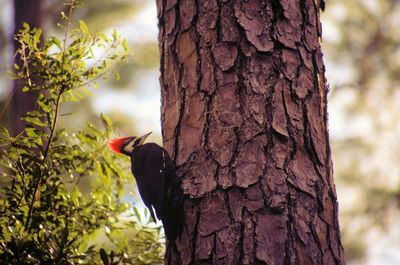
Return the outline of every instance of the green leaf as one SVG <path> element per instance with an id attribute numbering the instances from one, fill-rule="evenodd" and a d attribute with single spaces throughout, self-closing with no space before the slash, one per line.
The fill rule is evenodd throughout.
<path id="1" fill-rule="evenodd" d="M 112 34 L 113 40 L 114 42 L 118 40 L 119 36 L 116 30 L 114 29 Z"/>
<path id="2" fill-rule="evenodd" d="M 3 127 L 0 127 L 0 146 L 8 145 L 11 142 L 11 138 L 7 129 Z"/>
<path id="3" fill-rule="evenodd" d="M 121 44 L 123 49 L 125 49 L 123 50 L 127 52 L 129 50 L 126 39 L 123 39 Z"/>
<path id="4" fill-rule="evenodd" d="M 85 87 L 83 87 L 81 88 L 85 95 L 91 97 L 89 96 L 93 96 L 92 92 Z"/>
<path id="5" fill-rule="evenodd" d="M 136 206 L 134 207 L 133 208 L 135 215 L 139 222 L 141 222 L 141 216 Z"/>
<path id="6" fill-rule="evenodd" d="M 52 37 L 50 41 L 57 46 L 57 48 L 61 50 L 62 48 L 61 43 L 57 37 Z"/>
<path id="7" fill-rule="evenodd" d="M 40 41 L 40 39 L 42 32 L 43 31 L 39 28 L 37 28 L 37 30 L 36 28 L 33 36 L 34 44 L 36 47 L 37 43 L 41 42 Z"/>
<path id="8" fill-rule="evenodd" d="M 98 33 L 98 35 L 104 42 L 108 43 L 109 41 L 105 34 L 101 33 Z"/>
<path id="9" fill-rule="evenodd" d="M 115 72 L 113 72 L 113 77 L 114 75 L 115 80 L 120 80 L 120 76 L 119 73 Z"/>
<path id="10" fill-rule="evenodd" d="M 40 94 L 37 100 L 38 105 L 46 112 L 49 113 L 52 111 L 52 108 L 48 99 L 42 94 Z"/>
<path id="11" fill-rule="evenodd" d="M 23 31 L 28 32 L 30 29 L 30 27 L 28 23 L 24 22 L 23 25 Z"/>
<path id="12" fill-rule="evenodd" d="M 41 120 L 39 117 L 28 114 L 21 118 L 21 119 L 33 125 L 35 125 L 41 127 L 47 127 L 47 123 Z"/>
<path id="13" fill-rule="evenodd" d="M 37 129 L 33 127 L 26 127 L 25 129 L 25 133 L 26 133 L 28 137 L 35 138 L 39 137 L 39 135 Z"/>
<path id="14" fill-rule="evenodd" d="M 7 139 L 11 137 L 10 136 L 8 130 L 5 128 L 0 126 L 0 139 L 7 138 Z"/>
<path id="15" fill-rule="evenodd" d="M 106 116 L 102 113 L 101 112 L 100 117 L 102 122 L 105 128 L 108 130 L 112 128 L 112 123 L 111 119 L 107 116 Z"/>
<path id="16" fill-rule="evenodd" d="M 81 31 L 85 34 L 89 34 L 88 28 L 86 24 L 83 20 L 79 20 L 79 23 Z"/>
<path id="17" fill-rule="evenodd" d="M 62 12 L 60 13 L 60 17 L 62 20 L 66 20 L 69 18 L 64 14 L 66 13 Z"/>

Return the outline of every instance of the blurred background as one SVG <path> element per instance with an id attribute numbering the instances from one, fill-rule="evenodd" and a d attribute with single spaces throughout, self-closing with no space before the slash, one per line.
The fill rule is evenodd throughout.
<path id="1" fill-rule="evenodd" d="M 336 184 L 340 209 L 340 221 L 347 262 L 352 265 L 391 265 L 400 264 L 400 80 L 400 0 L 329 0 L 322 16 L 323 32 L 323 47 L 327 78 L 330 85 L 329 103 L 330 133 Z M 76 21 L 83 18 L 92 32 L 110 33 L 114 28 L 127 40 L 134 53 L 127 65 L 119 66 L 120 80 L 103 82 L 84 102 L 64 106 L 66 112 L 73 110 L 74 114 L 62 118 L 61 125 L 73 130 L 79 130 L 89 121 L 97 121 L 100 113 L 104 113 L 117 122 L 121 135 L 143 134 L 153 130 L 152 141 L 161 143 L 160 126 L 159 55 L 157 39 L 158 34 L 155 1 L 141 0 L 89 0 L 75 14 Z M 14 25 L 14 0 L 0 0 L 0 125 L 10 128 L 15 121 L 10 117 L 12 83 L 7 77 L 6 71 L 10 68 L 13 57 L 12 37 Z M 62 1 L 52 0 L 41 0 L 41 10 L 32 10 L 32 16 L 40 17 L 45 36 L 60 34 L 55 26 L 63 9 Z"/>

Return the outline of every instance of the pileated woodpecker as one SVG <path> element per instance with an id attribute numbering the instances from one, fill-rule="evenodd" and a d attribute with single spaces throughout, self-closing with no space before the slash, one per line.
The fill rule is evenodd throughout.
<path id="1" fill-rule="evenodd" d="M 168 153 L 165 149 L 154 143 L 148 143 L 144 144 L 145 139 L 151 134 L 151 132 L 140 137 L 134 137 L 136 136 L 117 138 L 109 141 L 108 145 L 110 149 L 118 153 L 130 156 L 131 162 L 131 170 L 136 180 L 141 198 L 148 209 L 154 222 L 158 219 L 162 221 L 167 239 L 172 243 L 181 234 L 183 225 L 183 217 L 182 198 L 183 194 L 175 173 L 175 166 Z M 155 211 L 154 215 L 153 207 Z"/>

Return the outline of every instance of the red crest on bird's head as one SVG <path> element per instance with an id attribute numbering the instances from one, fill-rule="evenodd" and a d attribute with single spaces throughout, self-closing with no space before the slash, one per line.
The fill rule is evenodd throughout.
<path id="1" fill-rule="evenodd" d="M 152 133 L 150 132 L 140 137 L 136 137 L 134 136 L 117 138 L 113 139 L 108 142 L 108 147 L 115 152 L 121 154 L 129 155 L 134 149 L 144 144 L 146 138 Z"/>
<path id="2" fill-rule="evenodd" d="M 126 142 L 126 140 L 131 137 L 120 137 L 122 138 L 117 138 L 110 140 L 107 144 L 110 149 L 117 153 L 122 154 L 121 146 Z"/>

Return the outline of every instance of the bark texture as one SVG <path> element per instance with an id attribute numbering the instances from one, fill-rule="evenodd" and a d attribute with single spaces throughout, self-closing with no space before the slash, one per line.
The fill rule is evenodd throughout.
<path id="1" fill-rule="evenodd" d="M 15 81 L 13 85 L 13 94 L 11 109 L 11 118 L 14 134 L 18 134 L 25 128 L 25 122 L 19 119 L 29 111 L 34 110 L 37 97 L 36 93 L 31 92 L 25 93 L 21 91 L 23 86 L 22 82 Z M 31 28 L 38 27 L 36 28 L 42 27 L 43 11 L 43 0 L 14 0 L 14 35 L 17 34 L 22 27 L 24 22 L 28 23 Z M 16 52 L 20 47 L 19 43 L 17 41 L 13 40 L 14 51 Z M 21 67 L 23 63 L 18 55 L 15 59 L 15 63 Z"/>
<path id="2" fill-rule="evenodd" d="M 319 15 L 321 2 L 309 0 L 286 1 L 238 0 L 157 0 L 161 58 L 162 122 L 164 145 L 176 162 L 186 196 L 185 203 L 186 225 L 181 239 L 167 245 L 166 264 L 294 264 L 299 265 L 344 264 L 344 254 L 340 239 L 337 199 L 334 184 L 327 126 L 327 88 L 320 44 L 321 30 Z"/>

